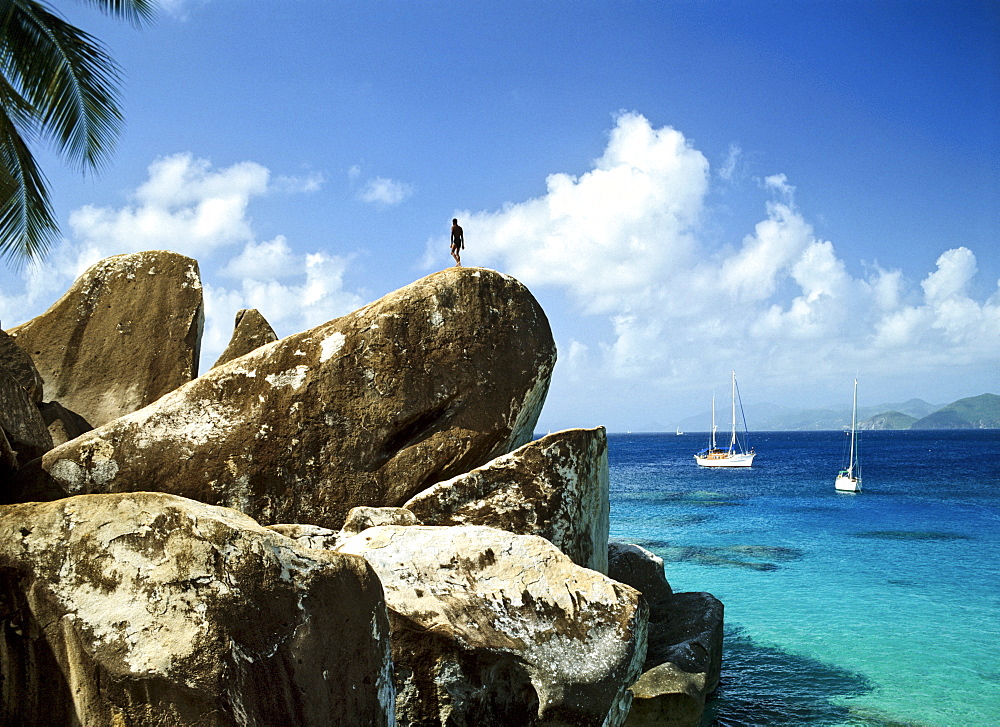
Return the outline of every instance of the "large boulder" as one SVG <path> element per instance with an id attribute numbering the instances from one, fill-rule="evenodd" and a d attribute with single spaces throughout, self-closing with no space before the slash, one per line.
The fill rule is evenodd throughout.
<path id="1" fill-rule="evenodd" d="M 0 367 L 0 427 L 6 435 L 9 445 L 17 455 L 17 461 L 20 466 L 52 449 L 52 438 L 41 414 L 25 388 L 4 369 Z"/>
<path id="2" fill-rule="evenodd" d="M 609 518 L 609 478 L 606 435 L 603 426 L 593 429 L 573 429 L 547 435 L 470 472 L 436 484 L 412 498 L 405 505 L 425 525 L 483 525 L 521 534 L 544 536 L 579 565 L 607 574 Z"/>
<path id="3" fill-rule="evenodd" d="M 638 678 L 645 655 L 647 608 L 636 591 L 594 571 L 576 565 L 546 539 L 483 527 L 380 526 L 368 529 L 338 545 L 338 551 L 363 555 L 380 575 L 389 608 L 397 691 L 397 720 L 400 725 L 448 724 L 505 727 L 511 725 L 622 725 L 632 696 L 627 688 Z"/>
<path id="4" fill-rule="evenodd" d="M 277 337 L 272 327 L 257 309 L 241 309 L 236 316 L 233 334 L 227 347 L 215 363 L 212 368 L 219 366 L 254 350 L 265 344 L 275 341 Z"/>
<path id="5" fill-rule="evenodd" d="M 663 559 L 639 546 L 613 542 L 609 546 L 609 576 L 640 590 L 650 609 L 647 653 L 642 675 L 632 687 L 634 697 L 626 727 L 697 727 L 701 720 L 707 696 L 717 688 L 721 672 L 724 608 L 722 603 L 709 593 L 674 593 L 665 577 Z"/>
<path id="6" fill-rule="evenodd" d="M 618 581 L 629 585 L 642 593 L 651 609 L 651 618 L 658 618 L 667 611 L 669 602 L 673 595 L 672 589 L 666 578 L 663 559 L 646 549 L 634 544 L 613 541 L 608 544 L 608 575 Z"/>
<path id="7" fill-rule="evenodd" d="M 196 260 L 172 252 L 152 251 L 110 257 L 90 267 L 47 312 L 9 331 L 18 346 L 29 354 L 44 381 L 44 399 L 57 401 L 96 427 L 143 407 L 197 376 L 203 318 L 202 289 Z"/>
<path id="8" fill-rule="evenodd" d="M 432 484 L 475 468 L 529 441 L 546 394 L 555 357 L 555 348 L 545 314 L 523 284 L 491 270 L 457 267 L 426 277 L 353 313 L 316 328 L 269 344 L 215 369 L 146 407 L 55 448 L 42 460 L 45 470 L 70 493 L 117 492 L 138 489 L 164 491 L 238 509 L 265 523 L 301 523 L 339 530 L 349 509 L 356 506 L 399 506 Z"/>
<path id="9" fill-rule="evenodd" d="M 0 329 L 0 369 L 6 370 L 14 379 L 24 387 L 31 401 L 36 404 L 42 402 L 43 392 L 43 380 L 30 356 L 15 342 L 14 338 Z"/>
<path id="10" fill-rule="evenodd" d="M 361 557 L 302 548 L 239 513 L 160 493 L 73 497 L 50 503 L 30 503 L 0 507 L 0 612 L 3 624 L 0 654 L 0 724 L 165 725 L 391 725 L 394 699 L 386 613 L 379 580 Z"/>

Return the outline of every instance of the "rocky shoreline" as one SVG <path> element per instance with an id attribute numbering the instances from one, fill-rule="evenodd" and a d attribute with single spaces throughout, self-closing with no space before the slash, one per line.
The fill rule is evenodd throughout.
<path id="1" fill-rule="evenodd" d="M 154 251 L 112 257 L 90 268 L 48 312 L 0 335 L 0 565 L 3 645 L 0 655 L 0 724 L 117 725 L 697 725 L 721 668 L 723 605 L 708 594 L 674 594 L 659 559 L 638 546 L 608 542 L 608 444 L 603 428 L 566 430 L 532 441 L 557 354 L 546 316 L 524 285 L 493 270 L 457 267 L 430 275 L 346 316 L 279 341 L 258 311 L 239 311 L 231 343 L 212 369 L 197 377 L 203 310 L 197 262 L 172 252 Z"/>

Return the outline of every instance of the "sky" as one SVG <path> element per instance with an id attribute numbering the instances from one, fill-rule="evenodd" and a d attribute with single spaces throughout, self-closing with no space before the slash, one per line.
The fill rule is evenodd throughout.
<path id="1" fill-rule="evenodd" d="M 113 254 L 167 248 L 199 260 L 207 313 L 201 367 L 207 369 L 227 345 L 237 310 L 256 307 L 282 337 L 313 327 L 453 263 L 447 249 L 451 218 L 458 217 L 467 237 L 463 264 L 496 269 L 523 281 L 547 312 L 559 357 L 538 431 L 605 425 L 609 431 L 669 430 L 727 392 L 735 369 L 744 403 L 767 402 L 791 408 L 849 407 L 855 375 L 863 406 L 921 398 L 937 405 L 1000 388 L 1000 3 L 848 0 L 565 0 L 495 3 L 440 0 L 168 0 L 152 23 L 139 29 L 97 13 L 86 3 L 59 2 L 59 12 L 104 43 L 122 68 L 125 126 L 108 167 L 84 176 L 42 146 L 35 150 L 49 181 L 62 236 L 41 265 L 17 267 L 0 260 L 0 325 L 7 329 L 44 312 L 90 265 Z"/>

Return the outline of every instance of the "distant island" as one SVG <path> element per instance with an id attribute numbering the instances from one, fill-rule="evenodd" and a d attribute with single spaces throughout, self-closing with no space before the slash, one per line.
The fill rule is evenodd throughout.
<path id="1" fill-rule="evenodd" d="M 901 403 L 892 403 L 866 407 L 859 406 L 859 430 L 876 430 L 1000 429 L 1000 395 L 987 393 L 977 396 L 964 398 L 945 405 L 933 405 L 921 399 L 914 399 Z M 841 410 L 815 409 L 795 410 L 770 404 L 745 405 L 748 429 L 759 431 L 817 431 L 849 428 L 851 416 L 850 409 Z M 710 418 L 710 412 L 684 419 L 678 423 L 678 428 L 685 431 L 704 431 Z"/>

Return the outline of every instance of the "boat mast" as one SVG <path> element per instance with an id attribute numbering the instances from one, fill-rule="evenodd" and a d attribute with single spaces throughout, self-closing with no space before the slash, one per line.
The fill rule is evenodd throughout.
<path id="1" fill-rule="evenodd" d="M 714 450 L 716 447 L 716 440 L 715 436 L 716 432 L 715 415 L 715 395 L 713 391 L 712 404 L 712 422 L 711 439 L 711 443 L 710 450 Z"/>
<path id="2" fill-rule="evenodd" d="M 852 411 L 852 424 L 850 448 L 850 453 L 848 471 L 848 476 L 853 478 L 854 461 L 856 426 L 857 385 L 857 378 L 854 381 L 854 391 Z"/>
<path id="3" fill-rule="evenodd" d="M 733 369 L 732 374 L 732 429 L 730 446 L 729 448 L 731 453 L 735 451 L 737 442 L 736 437 L 736 414 L 735 410 L 736 394 L 736 387 L 735 372 Z"/>

